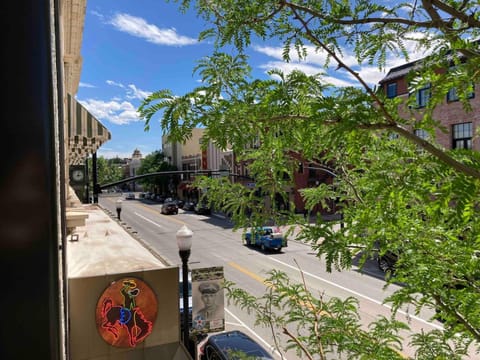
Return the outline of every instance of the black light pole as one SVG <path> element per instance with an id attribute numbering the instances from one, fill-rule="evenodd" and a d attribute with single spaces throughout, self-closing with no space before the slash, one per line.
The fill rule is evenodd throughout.
<path id="1" fill-rule="evenodd" d="M 99 191 L 98 182 L 97 163 L 97 154 L 95 151 L 92 155 L 92 172 L 93 192 L 93 203 L 98 203 L 98 197 Z"/>
<path id="2" fill-rule="evenodd" d="M 177 244 L 179 249 L 179 253 L 182 263 L 183 301 L 183 342 L 187 350 L 191 352 L 190 346 L 189 331 L 189 313 L 188 274 L 188 261 L 190 254 L 190 249 L 192 244 L 192 240 L 193 232 L 187 227 L 184 224 L 176 233 Z"/>

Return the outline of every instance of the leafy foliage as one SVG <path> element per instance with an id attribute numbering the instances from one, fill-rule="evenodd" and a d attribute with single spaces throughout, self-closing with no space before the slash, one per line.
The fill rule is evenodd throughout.
<path id="1" fill-rule="evenodd" d="M 115 182 L 121 180 L 123 177 L 123 171 L 120 163 L 121 159 L 117 158 L 107 159 L 102 156 L 97 158 L 97 184 L 107 184 Z M 89 173 L 91 174 L 93 173 L 92 166 L 92 159 L 88 157 L 88 161 Z M 93 183 L 90 185 L 93 190 Z"/>
<path id="2" fill-rule="evenodd" d="M 311 294 L 305 285 L 293 283 L 281 273 L 273 273 L 266 296 L 257 299 L 230 285 L 230 297 L 243 307 L 255 312 L 259 323 L 270 326 L 274 335 L 278 336 L 278 328 L 290 338 L 288 345 L 308 357 L 342 354 L 351 359 L 397 359 L 400 340 L 398 331 L 406 326 L 393 319 L 400 306 L 411 305 L 417 313 L 426 307 L 435 307 L 444 323 L 445 330 L 416 334 L 409 339 L 418 359 L 463 358 L 472 347 L 478 353 L 480 348 L 480 225 L 477 221 L 480 210 L 480 160 L 478 151 L 446 151 L 436 141 L 435 134 L 443 129 L 435 117 L 435 109 L 443 102 L 448 91 L 455 87 L 466 112 L 471 110 L 469 95 L 479 81 L 480 54 L 477 40 L 480 28 L 477 2 L 453 1 L 430 1 L 392 4 L 381 1 L 316 1 L 183 0 L 178 2 L 183 12 L 192 6 L 212 27 L 199 35 L 200 39 L 214 38 L 216 49 L 212 55 L 200 60 L 195 70 L 202 76 L 203 85 L 182 96 L 174 96 L 169 90 L 162 90 L 145 99 L 139 110 L 146 120 L 146 128 L 154 114 L 163 111 L 161 125 L 172 141 L 183 141 L 195 127 L 206 127 L 205 139 L 222 149 L 232 145 L 237 161 L 248 163 L 250 176 L 255 179 L 257 189 L 247 189 L 220 179 L 199 179 L 197 185 L 208 189 L 207 198 L 216 206 L 232 214 L 237 228 L 260 224 L 272 220 L 279 224 L 297 224 L 304 227 L 299 237 L 311 245 L 319 257 L 325 257 L 328 270 L 350 268 L 352 261 L 352 246 L 362 246 L 363 261 L 386 251 L 398 251 L 399 258 L 395 272 L 386 284 L 397 281 L 407 284 L 386 300 L 393 305 L 392 319 L 379 318 L 366 329 L 360 327 L 355 299 L 340 300 Z M 412 100 L 391 99 L 371 88 L 343 53 L 344 44 L 354 53 L 358 65 L 374 65 L 380 70 L 385 69 L 387 56 L 393 54 L 409 62 L 407 41 L 426 53 L 409 75 L 409 91 L 413 93 L 428 85 L 431 91 L 429 104 L 419 112 Z M 271 38 L 282 43 L 284 61 L 289 62 L 294 54 L 301 58 L 322 54 L 325 68 L 333 65 L 356 82 L 355 86 L 335 88 L 324 74 L 309 75 L 296 71 L 287 74 L 272 69 L 267 80 L 251 79 L 246 51 L 251 43 Z M 341 206 L 343 228 L 335 231 L 338 221 L 324 222 L 319 218 L 314 225 L 303 225 L 295 213 L 275 207 L 275 197 L 286 197 L 286 189 L 293 181 L 299 158 L 322 167 L 327 165 L 335 174 L 335 182 L 302 191 L 309 209 L 335 199 Z M 424 130 L 430 134 L 428 141 L 412 133 L 412 128 Z M 234 46 L 236 54 L 221 52 L 228 46 Z M 264 200 L 269 198 L 272 207 L 264 207 Z"/>
<path id="3" fill-rule="evenodd" d="M 256 324 L 272 329 L 272 332 L 285 335 L 287 339 L 286 349 L 297 349 L 298 355 L 304 355 L 311 359 L 313 354 L 319 355 L 321 359 L 325 359 L 331 354 L 343 356 L 347 359 L 358 359 L 365 358 L 363 354 L 368 353 L 369 358 L 390 360 L 403 358 L 397 351 L 401 348 L 400 336 L 397 331 L 408 328 L 404 323 L 380 317 L 370 325 L 367 330 L 362 327 L 357 309 L 358 303 L 355 298 L 349 297 L 344 300 L 336 298 L 328 298 L 322 294 L 318 295 L 312 294 L 305 283 L 292 283 L 285 273 L 277 271 L 270 271 L 270 277 L 266 280 L 267 290 L 263 296 L 256 298 L 244 291 L 234 287 L 232 283 L 226 283 L 227 293 L 234 303 L 250 313 L 254 313 L 257 319 Z"/>
<path id="4" fill-rule="evenodd" d="M 137 175 L 149 174 L 158 172 L 167 171 L 173 171 L 177 170 L 176 166 L 170 165 L 165 159 L 165 155 L 161 151 L 157 150 L 145 156 L 137 172 Z M 170 180 L 173 179 L 171 176 L 156 176 L 154 177 L 147 177 L 139 180 L 145 189 L 149 189 L 153 192 L 158 193 L 168 193 L 168 185 Z M 179 178 L 178 180 L 175 176 L 175 180 L 178 184 Z"/>

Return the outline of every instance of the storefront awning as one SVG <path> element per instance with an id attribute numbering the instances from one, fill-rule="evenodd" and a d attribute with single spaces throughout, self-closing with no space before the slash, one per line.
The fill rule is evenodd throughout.
<path id="1" fill-rule="evenodd" d="M 72 95 L 68 94 L 68 100 L 66 112 L 68 119 L 68 130 L 67 128 L 68 143 L 69 165 L 80 165 L 85 163 L 85 159 L 91 154 L 95 153 L 102 144 L 111 139 L 111 134 L 92 114 L 75 99 Z"/>

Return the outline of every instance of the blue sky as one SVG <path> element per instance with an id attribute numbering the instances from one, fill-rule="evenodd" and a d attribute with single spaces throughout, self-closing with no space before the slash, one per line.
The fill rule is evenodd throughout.
<path id="1" fill-rule="evenodd" d="M 144 156 L 156 150 L 161 150 L 161 129 L 158 121 L 159 117 L 152 122 L 148 132 L 144 132 L 144 122 L 138 116 L 136 110 L 145 96 L 160 89 L 169 89 L 179 96 L 199 86 L 199 76 L 192 71 L 199 59 L 212 53 L 212 44 L 206 41 L 201 43 L 197 41 L 197 35 L 207 27 L 202 20 L 196 17 L 194 11 L 184 14 L 179 12 L 177 4 L 165 2 L 161 0 L 88 0 L 86 12 L 81 54 L 83 58 L 81 77 L 77 98 L 112 134 L 112 139 L 101 146 L 97 154 L 106 158 L 121 157 L 129 157 L 137 147 Z M 279 43 L 253 43 L 248 52 L 254 76 L 258 78 L 266 78 L 268 69 L 277 68 L 287 72 L 293 69 L 299 69 L 311 74 L 324 71 L 322 67 L 324 55 L 311 53 L 306 61 L 299 62 L 292 56 L 293 61 L 287 64 L 281 60 L 282 48 Z M 358 66 L 349 50 L 345 49 L 344 60 L 356 69 L 371 86 L 375 85 L 384 75 L 371 66 Z M 335 71 L 334 67 L 328 71 L 330 82 L 339 86 L 356 84 L 345 72 Z M 404 63 L 393 56 L 388 62 L 388 68 Z"/>

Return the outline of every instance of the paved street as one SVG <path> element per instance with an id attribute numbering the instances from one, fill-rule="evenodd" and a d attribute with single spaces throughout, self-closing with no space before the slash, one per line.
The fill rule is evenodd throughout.
<path id="1" fill-rule="evenodd" d="M 180 211 L 178 215 L 160 215 L 159 210 L 160 204 L 137 200 L 123 201 L 122 220 L 145 244 L 151 251 L 156 252 L 171 265 L 180 265 L 175 236 L 176 231 L 185 223 L 194 233 L 192 251 L 189 262 L 190 268 L 198 268 L 214 266 L 223 266 L 226 278 L 257 297 L 265 293 L 264 279 L 268 276 L 268 272 L 274 269 L 284 271 L 292 281 L 302 282 L 299 268 L 303 272 L 307 284 L 313 293 L 322 294 L 327 298 L 334 296 L 344 299 L 349 296 L 355 296 L 360 302 L 360 315 L 365 325 L 375 319 L 379 315 L 390 316 L 390 308 L 382 302 L 397 286 L 384 289 L 383 277 L 374 260 L 368 262 L 361 272 L 356 266 L 350 271 L 326 273 L 325 263 L 317 258 L 308 245 L 291 239 L 288 247 L 283 249 L 281 253 L 263 253 L 257 249 L 244 246 L 241 239 L 241 231 L 233 233 L 231 224 L 222 217 L 198 215 L 192 212 Z M 227 328 L 242 328 L 253 334 L 267 349 L 273 345 L 273 339 L 269 329 L 254 327 L 255 318 L 230 304 L 225 307 L 226 313 Z M 428 318 L 434 314 L 426 312 L 416 316 L 405 310 L 398 313 L 399 320 L 409 321 L 412 331 L 429 330 L 442 327 L 439 322 L 429 323 Z M 103 198 L 99 202 L 115 216 L 114 208 L 115 198 Z M 404 356 L 412 355 L 405 341 Z M 299 358 L 294 354 L 289 352 L 287 358 L 292 360 Z M 407 337 L 409 333 L 404 331 L 403 335 Z"/>

